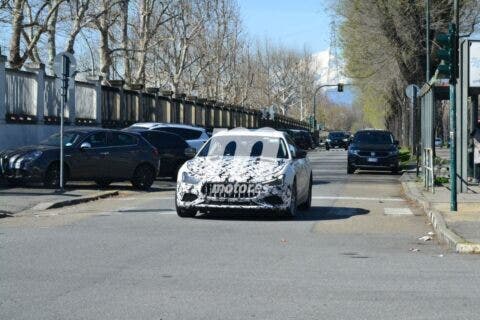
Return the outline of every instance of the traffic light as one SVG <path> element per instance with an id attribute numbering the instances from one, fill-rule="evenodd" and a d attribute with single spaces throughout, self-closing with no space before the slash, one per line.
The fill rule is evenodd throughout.
<path id="1" fill-rule="evenodd" d="M 455 81 L 456 77 L 457 59 L 458 52 L 456 34 L 455 30 L 456 28 L 455 24 L 451 23 L 450 22 L 448 34 L 441 33 L 437 35 L 436 40 L 441 47 L 438 51 L 438 57 L 442 60 L 441 64 L 437 67 L 439 74 L 449 78 L 452 85 Z"/>
<path id="2" fill-rule="evenodd" d="M 337 91 L 339 92 L 343 92 L 344 90 L 344 84 L 342 83 L 338 83 L 337 87 Z"/>

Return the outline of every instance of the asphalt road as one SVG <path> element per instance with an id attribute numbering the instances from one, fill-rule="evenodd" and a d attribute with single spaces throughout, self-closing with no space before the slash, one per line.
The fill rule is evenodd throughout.
<path id="1" fill-rule="evenodd" d="M 425 242 L 418 239 L 432 230 L 419 210 L 403 199 L 398 175 L 370 172 L 346 175 L 346 151 L 312 152 L 310 157 L 314 165 L 314 207 L 291 222 L 267 215 L 243 214 L 206 215 L 193 219 L 180 219 L 173 212 L 173 194 L 169 192 L 155 192 L 99 201 L 30 217 L 0 219 L 0 319 L 439 319 L 478 319 L 480 290 L 480 257 L 451 253 L 434 240 Z"/>

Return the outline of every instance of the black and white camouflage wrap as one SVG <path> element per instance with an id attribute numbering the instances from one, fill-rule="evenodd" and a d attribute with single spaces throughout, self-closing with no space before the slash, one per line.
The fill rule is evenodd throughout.
<path id="1" fill-rule="evenodd" d="M 210 207 L 226 207 L 239 208 L 278 209 L 286 208 L 290 205 L 291 189 L 290 189 L 294 174 L 289 169 L 289 163 L 288 159 L 269 159 L 237 157 L 222 157 L 197 157 L 185 163 L 178 175 L 177 192 L 177 206 L 186 208 L 195 207 L 199 208 Z M 256 184 L 260 186 L 261 190 L 256 197 L 249 199 L 252 204 L 235 204 L 234 202 L 228 205 L 221 205 L 209 204 L 206 196 L 202 192 L 202 188 L 205 183 L 233 184 L 240 183 Z M 264 198 L 272 195 L 276 195 L 282 198 L 284 204 L 277 206 L 273 206 L 265 202 Z M 187 202 L 181 201 L 185 193 L 191 193 L 198 197 L 195 201 Z M 184 172 L 199 182 L 196 183 L 188 183 L 181 181 Z M 282 178 L 283 182 L 281 185 L 271 185 L 267 182 L 273 181 Z"/>
<path id="2" fill-rule="evenodd" d="M 260 129 L 253 131 L 245 129 L 234 129 L 227 132 L 220 133 L 211 138 L 197 156 L 183 165 L 179 171 L 177 180 L 176 201 L 177 208 L 197 210 L 219 209 L 230 208 L 235 209 L 284 210 L 290 208 L 292 196 L 292 186 L 296 180 L 296 204 L 306 200 L 310 181 L 311 169 L 308 158 L 298 159 L 294 157 L 295 147 L 288 143 L 283 133 L 270 129 Z"/>

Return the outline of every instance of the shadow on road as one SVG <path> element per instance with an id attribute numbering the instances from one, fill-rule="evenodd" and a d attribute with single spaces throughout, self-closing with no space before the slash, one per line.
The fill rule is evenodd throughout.
<path id="1" fill-rule="evenodd" d="M 328 184 L 332 182 L 324 180 L 319 180 L 313 179 L 313 183 L 311 184 L 315 185 L 319 185 Z"/>
<path id="2" fill-rule="evenodd" d="M 217 220 L 262 221 L 313 221 L 332 220 L 347 219 L 353 216 L 369 214 L 369 210 L 361 208 L 342 207 L 312 206 L 308 211 L 299 211 L 297 216 L 293 219 L 286 218 L 277 213 L 253 212 L 252 211 L 246 212 L 241 211 L 231 212 L 210 212 L 196 215 L 196 219 L 213 220 Z"/>

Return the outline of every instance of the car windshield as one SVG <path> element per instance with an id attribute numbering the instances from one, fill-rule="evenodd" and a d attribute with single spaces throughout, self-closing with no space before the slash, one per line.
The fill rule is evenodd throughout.
<path id="1" fill-rule="evenodd" d="M 77 142 L 80 136 L 81 135 L 77 132 L 65 132 L 63 136 L 63 142 L 64 146 L 68 147 L 71 146 Z M 41 142 L 41 144 L 45 145 L 54 146 L 59 146 L 60 142 L 60 134 L 56 133 Z"/>
<path id="2" fill-rule="evenodd" d="M 288 157 L 286 146 L 283 140 L 278 138 L 251 136 L 214 136 L 201 150 L 198 155 L 200 157 L 250 157 L 273 158 L 280 158 L 284 159 Z"/>
<path id="3" fill-rule="evenodd" d="M 354 139 L 354 143 L 361 144 L 371 144 L 378 145 L 393 144 L 393 137 L 391 133 L 387 132 L 360 132 L 355 135 Z"/>
<path id="4" fill-rule="evenodd" d="M 347 136 L 344 132 L 332 132 L 330 133 L 329 134 L 329 138 L 332 139 L 338 139 L 342 138 L 342 139 Z"/>

